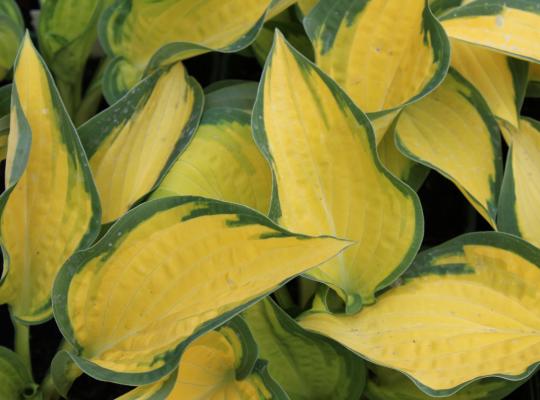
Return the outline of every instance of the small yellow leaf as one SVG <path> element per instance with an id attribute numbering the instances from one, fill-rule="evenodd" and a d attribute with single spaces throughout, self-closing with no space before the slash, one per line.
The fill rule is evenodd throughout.
<path id="1" fill-rule="evenodd" d="M 100 197 L 103 210 L 102 223 L 110 223 L 117 219 L 155 187 L 164 174 L 187 145 L 196 129 L 202 112 L 202 91 L 198 84 L 189 76 L 180 62 L 145 79 L 117 103 L 91 119 L 79 128 L 79 133 L 89 159 Z"/>

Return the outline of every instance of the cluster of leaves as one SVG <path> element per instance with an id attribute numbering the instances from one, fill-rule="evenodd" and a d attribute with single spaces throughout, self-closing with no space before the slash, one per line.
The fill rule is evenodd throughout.
<path id="1" fill-rule="evenodd" d="M 16 331 L 15 352 L 0 347 L 0 397 L 7 399 L 66 397 L 73 381 L 83 373 L 99 380 L 136 387 L 118 399 L 426 399 L 437 395 L 457 399 L 501 399 L 525 381 L 540 362 L 540 123 L 519 115 L 524 98 L 540 91 L 540 3 L 536 0 L 381 0 L 43 0 L 34 33 L 27 33 L 15 0 L 1 0 L 0 5 L 0 78 L 13 82 L 0 88 L 0 145 L 5 164 L 5 190 L 0 197 L 0 241 L 4 257 L 0 288 L 0 304 L 8 304 Z M 449 179 L 494 230 L 470 233 L 419 253 L 423 236 L 424 215 L 416 192 L 432 168 Z M 255 57 L 265 66 L 260 82 L 219 81 L 204 89 L 187 73 L 182 60 L 211 51 Z M 28 347 L 28 327 L 53 318 L 65 339 L 54 359 L 48 376 L 39 386 L 33 382 Z M 83 84 L 88 59 L 97 41 L 104 52 L 89 84 Z M 504 168 L 501 133 L 509 148 Z M 102 94 L 109 105 L 98 112 Z M 39 53 L 30 37 L 36 33 Z"/>

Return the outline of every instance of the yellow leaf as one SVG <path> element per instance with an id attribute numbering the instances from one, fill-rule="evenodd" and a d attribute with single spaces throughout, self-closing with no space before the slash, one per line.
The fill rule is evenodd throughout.
<path id="1" fill-rule="evenodd" d="M 396 126 L 397 147 L 407 156 L 436 170 L 454 182 L 479 213 L 493 226 L 495 226 L 498 196 L 502 177 L 502 160 L 500 138 L 496 122 L 493 118 L 484 100 L 474 87 L 455 71 L 451 69 L 442 85 L 427 97 L 405 109 L 400 116 Z"/>
<path id="2" fill-rule="evenodd" d="M 535 62 L 540 62 L 540 31 L 538 27 L 540 23 L 540 3 L 536 0 L 477 0 L 453 10 L 442 17 L 441 21 L 445 30 L 450 37 L 492 49 L 516 57 Z"/>
<path id="3" fill-rule="evenodd" d="M 499 204 L 500 210 L 498 221 L 499 228 L 504 231 L 518 235 L 540 248 L 540 210 L 538 206 L 540 199 L 540 166 L 538 162 L 540 155 L 540 123 L 531 119 L 521 118 L 520 127 L 513 135 L 506 166 Z"/>
<path id="4" fill-rule="evenodd" d="M 286 281 L 310 268 L 323 263 L 348 246 L 348 242 L 326 237 L 311 237 L 293 234 L 277 226 L 262 215 L 246 207 L 197 197 L 171 197 L 144 203 L 120 218 L 95 246 L 72 257 L 59 273 L 54 286 L 53 304 L 56 319 L 64 336 L 79 353 L 73 357 L 81 369 L 95 378 L 121 383 L 140 385 L 156 381 L 173 370 L 186 346 L 201 334 L 220 325 L 261 297 L 276 289 Z"/>
<path id="5" fill-rule="evenodd" d="M 63 106 L 51 76 L 27 35 L 23 41 L 15 66 L 10 128 L 6 164 L 6 190 L 0 198 L 1 217 L 0 224 L 0 233 L 5 262 L 0 291 L 0 303 L 9 303 L 13 316 L 27 323 L 38 323 L 52 316 L 50 293 L 55 274 L 73 252 L 91 244 L 99 230 L 100 211 L 99 202 L 86 157 L 74 128 Z"/>
<path id="6" fill-rule="evenodd" d="M 266 214 L 269 207 L 272 181 L 271 174 L 268 164 L 254 142 L 251 134 L 250 115 L 239 110 L 220 108 L 215 108 L 205 111 L 197 132 L 189 146 L 172 167 L 151 198 L 158 198 L 179 195 L 194 195 L 213 198 L 246 205 Z"/>
<path id="7" fill-rule="evenodd" d="M 79 133 L 89 159 L 99 193 L 103 210 L 102 223 L 109 223 L 117 219 L 155 187 L 178 156 L 188 144 L 197 127 L 202 111 L 202 91 L 198 84 L 189 76 L 180 62 L 162 71 L 158 71 L 144 80 L 118 102 L 93 118 L 80 127 Z"/>
<path id="8" fill-rule="evenodd" d="M 482 377 L 495 376 L 513 380 L 523 379 L 533 373 L 539 363 L 540 343 L 540 251 L 515 236 L 493 232 L 484 232 L 465 235 L 422 253 L 397 287 L 392 288 L 380 296 L 376 304 L 353 316 L 310 313 L 301 318 L 300 323 L 304 328 L 329 336 L 374 363 L 401 371 L 415 380 L 417 385 L 430 396 L 448 396 L 472 381 Z"/>
<path id="9" fill-rule="evenodd" d="M 100 25 L 100 40 L 108 54 L 113 59 L 107 68 L 104 79 L 104 93 L 109 101 L 116 100 L 140 79 L 148 65 L 154 67 L 180 60 L 211 50 L 226 52 L 235 52 L 249 45 L 255 38 L 263 23 L 270 5 L 275 6 L 271 13 L 277 12 L 290 4 L 291 0 L 283 0 L 275 4 L 268 0 L 204 0 L 159 0 L 155 1 L 137 0 L 121 0 L 116 2 L 103 13 Z"/>
<path id="10" fill-rule="evenodd" d="M 326 283 L 340 291 L 340 295 L 346 300 L 348 312 L 354 312 L 363 304 L 373 303 L 375 291 L 390 284 L 409 265 L 419 246 L 423 230 L 422 212 L 416 194 L 382 167 L 376 153 L 372 129 L 366 117 L 334 82 L 289 45 L 278 33 L 264 71 L 253 113 L 252 121 L 255 140 L 271 164 L 274 176 L 273 201 L 270 215 L 288 228 L 314 235 L 328 234 L 353 240 L 357 243 L 339 257 L 306 274 L 313 279 Z"/>
<path id="11" fill-rule="evenodd" d="M 373 113 L 398 109 L 424 96 L 434 89 L 443 79 L 448 67 L 450 52 L 448 40 L 442 28 L 431 12 L 425 0 L 410 0 L 405 7 L 402 2 L 382 0 L 347 0 L 343 1 L 321 0 L 304 20 L 306 30 L 314 45 L 317 65 L 337 82 L 363 111 Z M 381 140 L 386 130 L 376 128 L 377 142 Z M 391 120 L 385 125 L 389 126 Z"/>
<path id="12" fill-rule="evenodd" d="M 486 101 L 492 113 L 497 117 L 504 120 L 517 127 L 519 123 L 519 112 L 521 108 L 527 83 L 527 63 L 494 51 L 457 40 L 451 40 L 452 48 L 452 58 L 451 65 L 455 69 L 477 89 Z"/>

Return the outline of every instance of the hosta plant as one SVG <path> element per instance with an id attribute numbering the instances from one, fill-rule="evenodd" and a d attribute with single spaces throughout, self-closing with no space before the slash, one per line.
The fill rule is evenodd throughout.
<path id="1" fill-rule="evenodd" d="M 3 255 L 0 283 L 0 399 L 211 400 L 215 399 L 340 400 L 419 400 L 443 396 L 455 400 L 537 399 L 540 392 L 540 268 L 540 62 L 540 3 L 536 0 L 220 0 L 45 0 L 38 2 L 0 0 L 0 150 L 5 183 L 0 198 L 0 243 Z"/>

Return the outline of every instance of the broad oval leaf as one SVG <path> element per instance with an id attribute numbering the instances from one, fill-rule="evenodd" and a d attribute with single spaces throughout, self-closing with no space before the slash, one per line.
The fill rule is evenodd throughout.
<path id="1" fill-rule="evenodd" d="M 52 283 L 57 272 L 72 253 L 91 244 L 99 230 L 100 210 L 99 201 L 87 160 L 77 134 L 64 108 L 51 76 L 27 35 L 23 42 L 15 65 L 10 128 L 6 165 L 6 190 L 0 198 L 1 217 L 0 222 L 0 232 L 5 265 L 0 290 L 0 303 L 9 303 L 13 316 L 27 323 L 38 323 L 52 316 L 50 294 Z"/>
<path id="2" fill-rule="evenodd" d="M 321 0 L 304 20 L 306 30 L 314 45 L 317 65 L 337 82 L 364 112 L 382 114 L 370 116 L 376 120 L 390 110 L 402 107 L 424 96 L 434 89 L 443 79 L 449 64 L 450 50 L 447 37 L 439 23 L 430 11 L 426 0 L 409 0 L 405 8 L 402 2 L 382 0 Z M 377 143 L 382 139 L 386 129 L 376 129 Z M 390 121 L 383 126 L 390 126 Z"/>
<path id="3" fill-rule="evenodd" d="M 329 259 L 348 246 L 348 242 L 326 237 L 315 238 L 290 233 L 274 224 L 262 215 L 246 207 L 197 197 L 173 197 L 147 202 L 137 207 L 118 220 L 95 246 L 74 255 L 58 274 L 53 291 L 55 317 L 64 336 L 78 352 L 74 357 L 78 365 L 88 374 L 99 379 L 138 386 L 155 381 L 174 370 L 186 345 L 201 334 L 225 322 L 237 313 L 287 280 Z"/>
<path id="4" fill-rule="evenodd" d="M 497 125 L 484 100 L 474 87 L 452 68 L 442 85 L 427 97 L 408 107 L 401 113 L 395 130 L 398 149 L 412 159 L 435 169 L 454 182 L 461 191 L 476 209 L 491 225 L 495 226 L 497 203 L 502 177 L 502 162 L 500 134 Z"/>
<path id="5" fill-rule="evenodd" d="M 37 31 L 40 47 L 46 61 L 54 75 L 63 100 L 72 115 L 78 108 L 81 98 L 83 72 L 88 58 L 97 38 L 97 22 L 103 8 L 110 0 L 53 0 L 42 2 L 40 10 L 38 27 Z"/>
<path id="6" fill-rule="evenodd" d="M 447 13 L 440 19 L 445 30 L 450 37 L 496 50 L 512 56 L 535 62 L 540 62 L 540 31 L 537 27 L 540 23 L 540 3 L 536 0 L 476 0 L 455 9 Z"/>
<path id="7" fill-rule="evenodd" d="M 34 399 L 37 400 L 42 398 L 38 391 L 38 386 L 34 383 L 30 372 L 24 363 L 17 354 L 5 347 L 0 346 L 0 398 L 10 400 Z"/>
<path id="8" fill-rule="evenodd" d="M 473 381 L 490 375 L 512 380 L 521 380 L 533 373 L 539 363 L 540 345 L 540 294 L 537 289 L 540 284 L 540 251 L 526 242 L 514 236 L 496 232 L 483 232 L 464 235 L 442 245 L 421 253 L 400 284 L 381 295 L 376 304 L 353 316 L 318 313 L 308 314 L 299 321 L 303 327 L 331 337 L 374 363 L 401 371 L 414 379 L 421 390 L 431 396 L 449 396 Z"/>
<path id="9" fill-rule="evenodd" d="M 309 271 L 307 276 L 335 287 L 346 301 L 348 312 L 356 312 L 361 305 L 373 303 L 375 291 L 388 285 L 410 264 L 419 247 L 423 232 L 422 211 L 416 194 L 408 187 L 391 175 L 380 163 L 376 154 L 373 134 L 369 121 L 337 84 L 290 46 L 281 35 L 277 34 L 264 71 L 253 113 L 252 122 L 255 140 L 271 164 L 274 179 L 271 212 L 271 217 L 290 229 L 315 235 L 329 234 L 353 240 L 357 243 L 339 257 L 320 267 Z"/>
<path id="10" fill-rule="evenodd" d="M 235 52 L 249 45 L 255 38 L 261 28 L 271 3 L 282 8 L 285 3 L 276 4 L 270 0 L 232 0 L 227 1 L 215 0 L 200 1 L 192 0 L 159 0 L 155 1 L 135 0 L 119 0 L 109 7 L 101 18 L 99 32 L 100 40 L 106 51 L 113 59 L 107 68 L 104 79 L 104 93 L 109 102 L 115 101 L 138 81 L 149 63 L 153 66 L 180 60 L 211 50 L 226 52 Z"/>
<path id="11" fill-rule="evenodd" d="M 471 44 L 454 39 L 451 41 L 452 47 L 452 58 L 451 65 L 455 69 L 476 88 L 485 100 L 491 111 L 495 116 L 508 122 L 516 128 L 519 124 L 519 114 L 524 98 L 527 83 L 528 67 L 526 62 Z"/>
<path id="12" fill-rule="evenodd" d="M 18 6 L 16 0 L 3 0 L 0 4 L 0 81 L 4 79 L 11 68 L 15 59 L 19 45 L 19 41 L 22 39 L 24 31 L 24 23 Z"/>
<path id="13" fill-rule="evenodd" d="M 254 142 L 251 134 L 250 115 L 239 110 L 220 108 L 212 108 L 205 112 L 196 134 L 187 149 L 174 164 L 152 196 L 156 198 L 179 195 L 194 195 L 212 198 L 246 205 L 259 211 L 265 215 L 268 211 L 270 201 L 272 181 L 270 169 L 267 162 Z"/>
<path id="14" fill-rule="evenodd" d="M 258 346 L 260 358 L 268 361 L 268 372 L 281 386 L 287 393 L 292 400 L 324 400 L 328 399 L 339 400 L 358 399 L 364 390 L 366 375 L 366 370 L 363 360 L 336 343 L 322 336 L 314 334 L 303 329 L 268 297 L 249 308 L 242 314 Z"/>
<path id="15" fill-rule="evenodd" d="M 99 193 L 103 209 L 102 222 L 109 223 L 117 219 L 159 184 L 164 175 L 189 142 L 198 125 L 203 106 L 202 88 L 189 76 L 180 62 L 153 74 L 141 82 L 119 101 L 87 122 L 79 128 L 79 133 L 89 159 Z"/>
<path id="16" fill-rule="evenodd" d="M 368 380 L 364 394 L 367 400 L 429 400 L 433 398 L 420 390 L 406 375 L 394 370 L 375 365 L 369 367 L 371 379 Z M 504 399 L 519 386 L 523 384 L 523 380 L 515 382 L 496 378 L 486 378 L 474 382 L 460 390 L 454 394 L 443 398 L 446 400 L 500 400 Z"/>
<path id="17" fill-rule="evenodd" d="M 498 221 L 498 225 L 501 230 L 518 235 L 540 248 L 540 211 L 537 206 L 540 201 L 540 166 L 537 161 L 540 156 L 540 123 L 531 119 L 521 118 L 519 130 L 514 133 L 507 160 L 499 204 L 500 211 Z"/>

